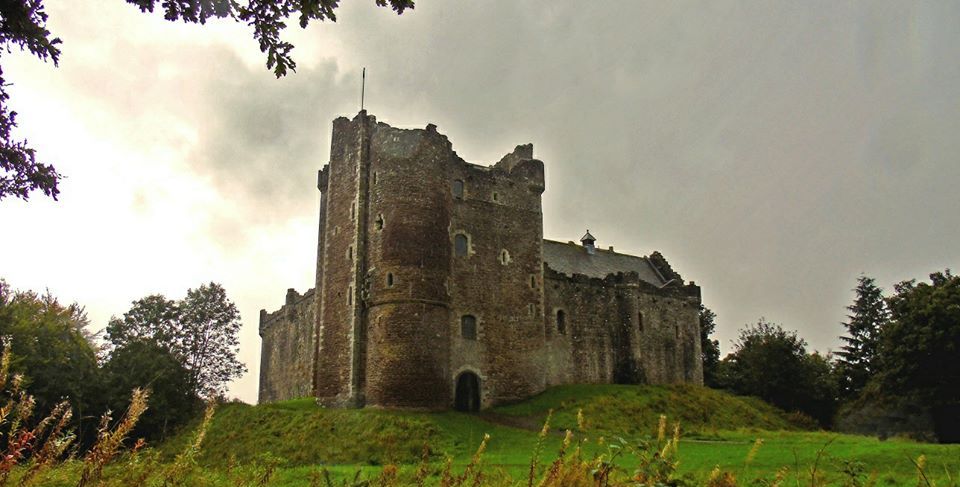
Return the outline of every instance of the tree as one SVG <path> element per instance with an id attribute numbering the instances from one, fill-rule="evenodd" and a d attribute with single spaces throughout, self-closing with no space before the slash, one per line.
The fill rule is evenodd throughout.
<path id="1" fill-rule="evenodd" d="M 880 384 L 884 395 L 890 397 L 905 397 L 931 407 L 938 436 L 943 441 L 960 441 L 960 385 L 960 362 L 956 359 L 960 348 L 960 276 L 955 276 L 948 270 L 930 274 L 930 283 L 917 283 L 913 280 L 902 282 L 894 286 L 896 294 L 888 299 L 891 320 L 882 333 L 880 352 L 881 373 Z"/>
<path id="2" fill-rule="evenodd" d="M 38 163 L 35 156 L 35 150 L 29 147 L 26 140 L 18 140 L 13 137 L 13 130 L 16 126 L 17 113 L 8 106 L 9 95 L 6 90 L 7 84 L 0 66 L 0 200 L 11 195 L 27 200 L 30 192 L 37 190 L 56 200 L 59 193 L 58 182 L 62 176 L 50 165 Z M 0 2 L 0 48 L 10 53 L 15 45 L 21 50 L 25 49 L 43 61 L 52 60 L 56 67 L 58 63 L 60 51 L 57 46 L 62 42 L 57 38 L 50 39 L 50 33 L 45 26 L 47 18 L 41 0 L 13 0 Z"/>
<path id="3" fill-rule="evenodd" d="M 875 283 L 875 279 L 865 276 L 860 276 L 855 290 L 856 296 L 854 303 L 847 307 L 850 312 L 847 322 L 843 323 L 848 334 L 840 337 L 845 343 L 837 353 L 837 370 L 841 397 L 852 399 L 858 396 L 871 378 L 879 371 L 879 351 L 881 332 L 890 319 L 881 289 Z"/>
<path id="4" fill-rule="evenodd" d="M 799 411 L 817 419 L 824 427 L 830 423 L 836 405 L 836 387 L 829 363 L 825 358 L 816 353 L 810 354 L 806 353 L 806 342 L 793 331 L 786 331 L 780 325 L 771 323 L 761 318 L 758 323 L 741 330 L 733 351 L 721 363 L 719 381 L 722 386 L 739 394 L 756 396 L 787 411 Z"/>
<path id="5" fill-rule="evenodd" d="M 190 374 L 174 355 L 151 340 L 133 340 L 113 350 L 103 367 L 105 395 L 110 409 L 114 411 L 126 411 L 131 399 L 129 392 L 136 388 L 148 389 L 150 393 L 149 407 L 139 419 L 133 435 L 151 440 L 161 440 L 173 433 L 177 427 L 188 421 L 199 408 L 200 401 L 193 393 Z"/>
<path id="6" fill-rule="evenodd" d="M 719 341 L 709 338 L 715 331 L 716 326 L 715 322 L 716 314 L 701 303 L 699 311 L 701 350 L 703 369 L 704 385 L 711 387 L 717 387 L 717 370 L 719 365 L 720 357 Z"/>
<path id="7" fill-rule="evenodd" d="M 237 335 L 241 325 L 239 312 L 236 307 L 227 297 L 224 288 L 215 282 L 188 290 L 185 299 L 175 302 L 160 295 L 152 295 L 133 302 L 131 309 L 122 318 L 111 318 L 106 330 L 106 337 L 113 347 L 119 348 L 138 341 L 148 341 L 170 352 L 188 372 L 192 391 L 199 396 L 211 398 L 223 393 L 227 382 L 242 375 L 247 368 L 235 358 L 239 343 Z"/>
<path id="8" fill-rule="evenodd" d="M 24 385 L 35 398 L 37 409 L 44 414 L 61 401 L 67 400 L 81 416 L 98 408 L 98 376 L 96 352 L 81 331 L 88 321 L 82 308 L 76 304 L 64 306 L 49 293 L 42 296 L 30 291 L 14 292 L 5 281 L 0 280 L 0 342 L 11 345 L 11 371 L 24 376 Z"/>
<path id="9" fill-rule="evenodd" d="M 290 16 L 296 16 L 301 28 L 305 28 L 311 20 L 336 22 L 335 10 L 340 0 L 247 0 L 243 3 L 239 0 L 125 0 L 146 13 L 153 13 L 159 5 L 166 20 L 205 24 L 209 18 L 227 18 L 249 25 L 262 53 L 266 54 L 266 64 L 278 78 L 297 68 L 291 54 L 294 46 L 280 38 Z M 31 191 L 38 190 L 55 200 L 59 193 L 58 184 L 62 176 L 50 165 L 36 162 L 34 150 L 27 145 L 27 141 L 15 140 L 11 131 L 16 127 L 16 112 L 10 111 L 7 103 L 9 96 L 4 88 L 7 86 L 0 67 L 0 200 L 11 195 L 27 200 Z M 0 0 L 0 47 L 11 53 L 13 46 L 29 52 L 44 61 L 51 60 L 58 65 L 61 40 L 52 36 L 46 28 L 47 15 L 44 11 L 43 0 Z M 392 8 L 398 14 L 415 7 L 413 0 L 375 0 L 377 6 Z"/>

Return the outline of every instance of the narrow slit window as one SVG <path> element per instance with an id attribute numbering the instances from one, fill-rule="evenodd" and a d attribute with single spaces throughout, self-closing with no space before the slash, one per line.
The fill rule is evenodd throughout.
<path id="1" fill-rule="evenodd" d="M 387 275 L 386 282 L 387 287 L 393 287 L 394 283 L 394 277 L 392 273 L 388 273 Z"/>
<path id="2" fill-rule="evenodd" d="M 494 202 L 498 202 L 499 201 L 498 194 L 499 193 L 496 192 L 492 193 L 492 199 Z"/>
<path id="3" fill-rule="evenodd" d="M 558 310 L 556 313 L 556 324 L 558 333 L 562 335 L 566 334 L 565 312 L 562 310 Z"/>
<path id="4" fill-rule="evenodd" d="M 456 234 L 455 237 L 454 248 L 455 246 L 455 256 L 459 257 L 463 257 L 467 256 L 469 244 L 467 236 L 463 234 Z"/>
<path id="5" fill-rule="evenodd" d="M 477 336 L 477 329 L 476 318 L 471 315 L 463 315 L 461 318 L 461 334 L 462 338 L 470 340 L 476 340 Z"/>
<path id="6" fill-rule="evenodd" d="M 533 275 L 531 275 L 530 278 L 530 285 L 531 289 L 536 289 L 536 277 Z"/>
<path id="7" fill-rule="evenodd" d="M 375 226 L 377 230 L 382 230 L 384 226 L 384 220 L 382 214 L 378 214 L 378 215 L 375 221 Z"/>
<path id="8" fill-rule="evenodd" d="M 507 265 L 510 261 L 510 257 L 509 253 L 506 249 L 502 249 L 500 255 L 500 261 L 502 265 Z"/>
<path id="9" fill-rule="evenodd" d="M 348 260 L 352 260 L 353 258 L 353 247 L 349 245 L 347 255 Z"/>
<path id="10" fill-rule="evenodd" d="M 352 203 L 351 205 L 350 216 L 351 220 L 354 220 L 356 215 L 356 203 Z"/>
<path id="11" fill-rule="evenodd" d="M 643 333 L 644 329 L 644 316 L 642 312 L 638 312 L 638 331 Z"/>
<path id="12" fill-rule="evenodd" d="M 464 199 L 464 182 L 460 179 L 452 181 L 452 193 L 455 199 Z"/>
<path id="13" fill-rule="evenodd" d="M 352 286 L 348 288 L 347 302 L 348 306 L 351 305 L 352 305 L 352 298 L 353 290 Z"/>

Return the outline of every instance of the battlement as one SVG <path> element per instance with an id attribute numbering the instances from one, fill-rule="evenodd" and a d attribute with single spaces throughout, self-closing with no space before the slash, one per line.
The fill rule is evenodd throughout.
<path id="1" fill-rule="evenodd" d="M 262 338 L 265 331 L 279 322 L 285 322 L 289 324 L 291 317 L 297 309 L 311 303 L 315 296 L 315 289 L 311 288 L 301 295 L 293 288 L 288 288 L 285 298 L 285 302 L 278 311 L 268 312 L 264 309 L 260 309 L 259 320 L 259 333 Z"/>

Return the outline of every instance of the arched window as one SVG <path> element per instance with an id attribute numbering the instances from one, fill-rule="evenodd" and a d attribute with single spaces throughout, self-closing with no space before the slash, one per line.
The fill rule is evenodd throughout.
<path id="1" fill-rule="evenodd" d="M 476 318 L 471 315 L 463 315 L 461 318 L 461 334 L 462 338 L 469 340 L 477 340 L 477 331 Z"/>
<path id="2" fill-rule="evenodd" d="M 510 257 L 509 253 L 506 249 L 502 249 L 500 255 L 500 260 L 501 264 L 506 265 L 510 262 Z"/>
<path id="3" fill-rule="evenodd" d="M 459 199 L 463 199 L 464 195 L 464 181 L 457 179 L 452 182 L 452 191 L 454 198 Z"/>
<path id="4" fill-rule="evenodd" d="M 467 256 L 469 247 L 468 243 L 468 239 L 466 235 L 462 234 L 456 234 L 455 237 L 454 248 L 455 246 L 455 256 L 459 257 L 463 257 Z"/>
<path id="5" fill-rule="evenodd" d="M 562 335 L 566 333 L 565 312 L 562 310 L 558 310 L 556 313 L 556 324 L 558 333 Z"/>

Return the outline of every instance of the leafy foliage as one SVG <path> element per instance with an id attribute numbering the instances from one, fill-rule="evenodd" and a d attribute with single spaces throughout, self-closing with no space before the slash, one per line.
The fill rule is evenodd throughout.
<path id="1" fill-rule="evenodd" d="M 59 194 L 58 183 L 62 176 L 50 165 L 37 162 L 34 149 L 30 148 L 26 140 L 15 139 L 12 133 L 17 124 L 17 112 L 11 110 L 8 104 L 9 96 L 6 89 L 8 85 L 0 67 L 0 199 L 13 196 L 27 200 L 31 191 L 38 190 L 55 200 Z M 44 61 L 51 60 L 57 65 L 60 53 L 58 46 L 61 42 L 59 38 L 50 38 L 51 34 L 46 28 L 47 15 L 44 11 L 42 0 L 14 0 L 0 2 L 0 48 L 8 53 L 15 47 L 27 51 Z"/>
<path id="2" fill-rule="evenodd" d="M 199 410 L 200 402 L 192 391 L 189 371 L 168 351 L 151 341 L 131 341 L 113 350 L 109 358 L 103 365 L 104 389 L 111 410 L 124 412 L 130 405 L 130 391 L 136 389 L 149 390 L 151 407 L 145 411 L 133 432 L 134 436 L 152 440 L 159 440 L 167 437 L 193 417 Z"/>
<path id="3" fill-rule="evenodd" d="M 121 318 L 111 318 L 106 330 L 107 340 L 115 347 L 122 347 L 138 341 L 149 341 L 171 353 L 188 373 L 192 393 L 209 398 L 222 394 L 226 383 L 246 372 L 246 367 L 236 359 L 239 344 L 238 333 L 241 325 L 239 312 L 235 304 L 229 300 L 223 287 L 213 282 L 187 291 L 187 296 L 182 300 L 174 302 L 160 295 L 152 295 L 133 302 L 131 309 Z"/>
<path id="4" fill-rule="evenodd" d="M 714 334 L 716 327 L 715 319 L 717 315 L 701 303 L 699 310 L 701 353 L 703 368 L 704 385 L 711 387 L 717 387 L 717 373 L 719 365 L 720 357 L 719 341 L 709 338 Z"/>
<path id="5" fill-rule="evenodd" d="M 42 296 L 30 291 L 22 292 L 13 292 L 4 280 L 0 281 L 0 341 L 11 346 L 11 372 L 22 374 L 36 401 L 36 408 L 45 414 L 63 400 L 69 401 L 74 408 L 84 411 L 92 410 L 98 401 L 94 386 L 97 382 L 97 359 L 95 350 L 82 331 L 87 324 L 87 318 L 82 308 L 76 304 L 64 306 L 48 293 Z"/>
<path id="6" fill-rule="evenodd" d="M 817 419 L 823 425 L 829 425 L 836 407 L 836 383 L 828 360 L 816 353 L 810 354 L 806 353 L 806 342 L 793 331 L 786 331 L 780 325 L 771 323 L 761 318 L 758 323 L 741 330 L 733 352 L 721 362 L 720 385 L 739 394 L 756 396 L 788 411 L 799 411 Z"/>
<path id="7" fill-rule="evenodd" d="M 888 300 L 892 320 L 884 329 L 880 351 L 883 370 L 881 375 L 884 388 L 889 394 L 904 394 L 934 405 L 960 404 L 960 361 L 956 360 L 960 348 L 960 276 L 953 276 L 949 270 L 930 274 L 930 283 L 917 283 L 913 280 L 901 282 L 895 286 L 896 294 Z"/>
<path id="8" fill-rule="evenodd" d="M 879 371 L 879 349 L 881 332 L 889 321 L 889 315 L 881 289 L 875 283 L 875 279 L 865 276 L 860 276 L 855 290 L 856 296 L 854 303 L 847 307 L 850 312 L 848 320 L 844 325 L 848 334 L 840 337 L 845 343 L 836 354 L 838 378 L 841 396 L 850 399 L 858 396 L 871 378 Z"/>
<path id="9" fill-rule="evenodd" d="M 274 70 L 275 76 L 280 77 L 286 75 L 288 70 L 295 71 L 296 65 L 290 54 L 294 46 L 288 42 L 281 39 L 281 34 L 287 26 L 288 19 L 292 16 L 296 16 L 300 27 L 305 29 L 311 20 L 321 21 L 328 20 L 336 22 L 335 10 L 339 5 L 339 0 L 247 0 L 245 6 L 236 0 L 127 0 L 128 3 L 136 5 L 144 12 L 154 12 L 159 3 L 166 20 L 202 24 L 212 17 L 224 18 L 229 17 L 245 23 L 252 28 L 254 38 L 259 44 L 260 50 L 267 55 L 267 67 Z M 383 7 L 389 6 L 398 14 L 402 14 L 405 10 L 414 8 L 414 0 L 376 0 L 377 5 Z"/>

